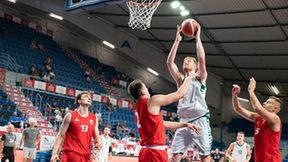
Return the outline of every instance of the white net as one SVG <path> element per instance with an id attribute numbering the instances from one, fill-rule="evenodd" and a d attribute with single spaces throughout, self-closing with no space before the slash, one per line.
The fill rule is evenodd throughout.
<path id="1" fill-rule="evenodd" d="M 128 24 L 132 29 L 136 29 L 134 28 L 145 30 L 151 27 L 150 26 L 150 25 L 152 17 L 154 13 L 160 4 L 162 0 L 132 0 L 127 2 L 127 5 L 129 9 L 130 13 L 130 18 Z"/>

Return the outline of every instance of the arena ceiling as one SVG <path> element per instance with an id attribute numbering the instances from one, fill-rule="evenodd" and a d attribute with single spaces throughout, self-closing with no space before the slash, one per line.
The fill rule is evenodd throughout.
<path id="1" fill-rule="evenodd" d="M 194 18 L 201 24 L 203 33 L 202 39 L 206 53 L 207 65 L 209 71 L 223 77 L 228 86 L 235 82 L 244 86 L 248 85 L 250 77 L 255 77 L 257 83 L 257 91 L 264 95 L 276 95 L 270 86 L 276 86 L 279 91 L 277 96 L 281 96 L 287 99 L 288 95 L 288 0 L 219 0 L 215 1 L 211 0 L 178 0 L 183 5 L 190 11 L 190 15 L 184 17 L 179 14 L 179 11 L 172 9 L 170 5 L 173 0 L 163 0 L 153 17 L 150 29 L 145 31 L 133 29 L 129 28 L 127 24 L 129 17 L 129 11 L 125 3 L 117 5 L 103 7 L 93 11 L 89 11 L 91 15 L 100 17 L 133 34 L 139 38 L 139 40 L 145 41 L 155 46 L 168 55 L 170 49 L 174 41 L 176 28 L 176 25 L 181 23 L 185 18 Z M 177 57 L 182 58 L 189 55 L 195 55 L 195 49 L 194 40 L 185 39 L 181 44 L 179 48 Z"/>
<path id="2" fill-rule="evenodd" d="M 257 82 L 257 91 L 264 95 L 276 95 L 288 101 L 288 16 L 288 0 L 282 0 L 204 0 L 179 0 L 179 2 L 189 10 L 190 15 L 184 17 L 179 14 L 179 11 L 172 9 L 170 5 L 173 0 L 163 0 L 154 15 L 151 24 L 151 28 L 145 31 L 129 28 L 127 24 L 129 17 L 129 11 L 125 3 L 121 4 L 101 7 L 87 12 L 92 16 L 98 17 L 113 24 L 117 27 L 127 31 L 139 38 L 139 40 L 147 42 L 163 51 L 167 56 L 174 41 L 176 29 L 176 25 L 181 23 L 184 19 L 193 18 L 197 20 L 202 26 L 202 40 L 206 53 L 206 62 L 209 72 L 215 73 L 223 78 L 226 86 L 236 83 L 247 87 L 250 77 L 254 77 Z M 194 40 L 185 38 L 182 42 L 179 48 L 177 57 L 182 58 L 186 56 L 196 56 Z M 271 87 L 276 86 L 280 94 L 275 94 Z M 35 14 L 41 14 L 41 11 Z M 22 5 L 20 9 L 24 9 Z"/>

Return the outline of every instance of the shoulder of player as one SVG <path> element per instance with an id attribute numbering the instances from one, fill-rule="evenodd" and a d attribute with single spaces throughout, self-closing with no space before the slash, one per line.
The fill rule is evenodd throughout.
<path id="1" fill-rule="evenodd" d="M 72 112 L 67 112 L 67 113 L 64 117 L 63 122 L 71 122 L 72 118 L 72 114 L 76 112 L 74 111 L 70 111 Z"/>

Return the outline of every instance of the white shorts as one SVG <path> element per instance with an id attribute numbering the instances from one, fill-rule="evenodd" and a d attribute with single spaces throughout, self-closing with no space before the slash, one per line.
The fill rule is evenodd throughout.
<path id="1" fill-rule="evenodd" d="M 209 119 L 210 118 L 206 115 L 202 117 L 192 122 L 190 122 L 194 124 L 200 128 L 200 134 L 198 135 L 192 130 L 189 128 L 180 128 L 176 130 L 175 136 L 172 143 L 172 148 L 173 148 L 172 152 L 173 154 L 180 153 L 184 154 L 188 147 L 193 147 L 194 144 L 199 150 L 199 155 L 204 156 L 210 155 L 212 143 L 212 137 Z"/>
<path id="2" fill-rule="evenodd" d="M 24 147 L 23 150 L 23 157 L 25 158 L 32 159 L 36 159 L 36 155 L 37 151 L 36 148 L 30 148 Z"/>

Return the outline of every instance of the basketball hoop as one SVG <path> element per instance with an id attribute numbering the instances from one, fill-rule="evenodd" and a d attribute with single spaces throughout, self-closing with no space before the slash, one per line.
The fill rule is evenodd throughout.
<path id="1" fill-rule="evenodd" d="M 132 1 L 127 1 L 127 5 L 129 9 L 130 13 L 130 18 L 128 24 L 132 29 L 136 29 L 134 28 L 145 30 L 151 27 L 150 26 L 150 25 L 152 17 L 154 13 L 160 4 L 162 0 L 130 0 Z"/>

